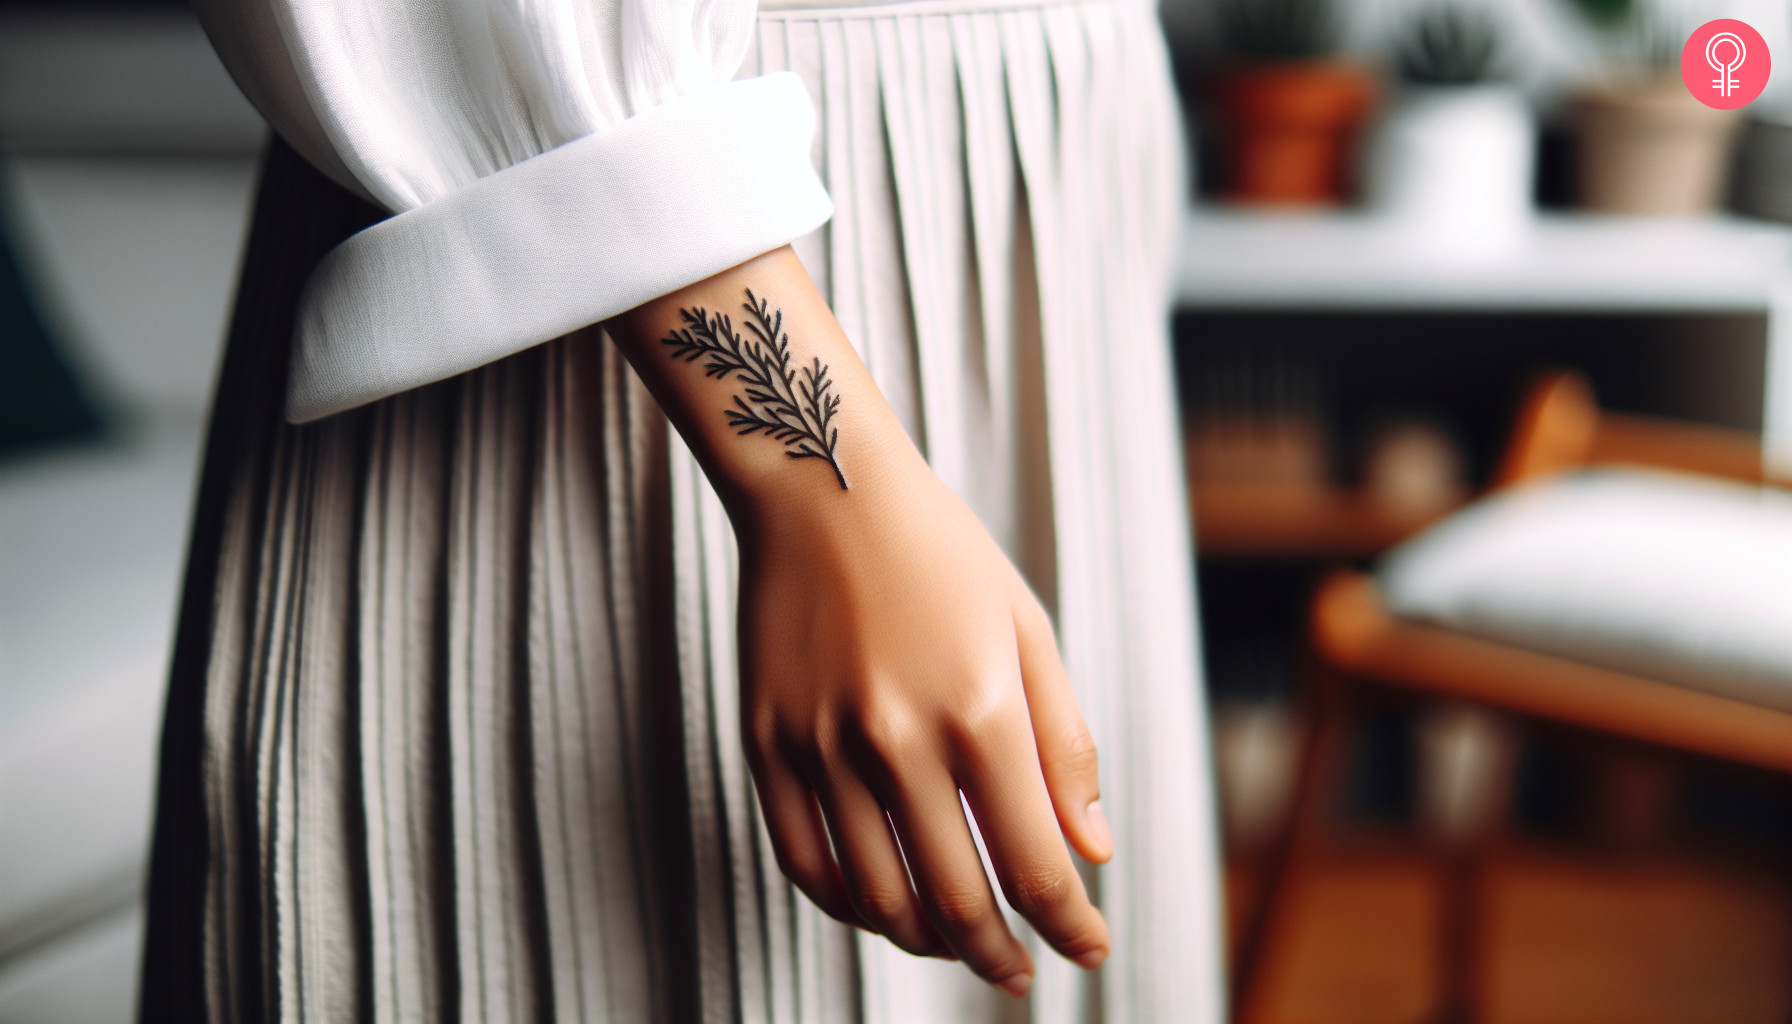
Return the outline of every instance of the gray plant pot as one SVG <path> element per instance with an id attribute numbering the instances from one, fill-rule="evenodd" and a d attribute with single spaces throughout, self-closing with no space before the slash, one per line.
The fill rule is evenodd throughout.
<path id="1" fill-rule="evenodd" d="M 1746 122 L 1738 146 L 1730 196 L 1730 207 L 1743 214 L 1777 221 L 1792 222 L 1792 125 L 1779 120 L 1756 117 Z"/>
<path id="2" fill-rule="evenodd" d="M 1710 109 L 1691 96 L 1677 77 L 1611 84 L 1585 90 L 1575 99 L 1580 199 L 1582 207 L 1599 212 L 1647 216 L 1690 216 L 1709 213 L 1717 207 L 1729 177 L 1729 155 L 1740 118 L 1738 112 Z"/>

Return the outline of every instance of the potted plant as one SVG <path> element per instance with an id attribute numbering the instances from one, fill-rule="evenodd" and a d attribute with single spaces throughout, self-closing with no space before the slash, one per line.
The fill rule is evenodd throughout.
<path id="1" fill-rule="evenodd" d="M 1216 135 L 1223 198 L 1240 203 L 1282 205 L 1332 205 L 1349 196 L 1357 140 L 1378 96 L 1378 83 L 1373 69 L 1331 56 L 1337 35 L 1331 0 L 1222 0 L 1218 8 L 1227 56 L 1207 83 L 1207 110 Z"/>
<path id="2" fill-rule="evenodd" d="M 1775 111 L 1756 111 L 1747 121 L 1737 146 L 1730 196 L 1732 208 L 1746 215 L 1784 222 L 1792 222 L 1792 112 L 1783 109 Z"/>
<path id="3" fill-rule="evenodd" d="M 1451 3 L 1427 7 L 1414 18 L 1396 48 L 1400 86 L 1397 100 L 1366 146 L 1365 189 L 1370 205 L 1412 234 L 1419 244 L 1444 256 L 1507 252 L 1520 243 L 1530 222 L 1537 133 L 1529 104 L 1517 86 L 1501 79 L 1499 27 L 1492 10 Z"/>
<path id="4" fill-rule="evenodd" d="M 1635 0 L 1572 0 L 1604 40 L 1610 68 L 1606 78 L 1583 89 L 1569 104 L 1576 143 L 1577 179 L 1580 205 L 1595 211 L 1656 216 L 1695 215 L 1716 209 L 1726 183 L 1730 150 L 1739 119 L 1738 112 L 1710 109 L 1688 93 L 1677 71 L 1680 34 L 1637 8 Z"/>

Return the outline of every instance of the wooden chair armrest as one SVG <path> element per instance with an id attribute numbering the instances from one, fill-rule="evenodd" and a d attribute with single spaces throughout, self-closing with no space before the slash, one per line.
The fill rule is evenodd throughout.
<path id="1" fill-rule="evenodd" d="M 1757 435 L 1744 431 L 1651 416 L 1604 412 L 1598 407 L 1591 387 L 1581 375 L 1566 371 L 1547 374 L 1534 385 L 1522 403 L 1505 456 L 1494 480 L 1495 490 L 1587 465 L 1623 465 L 1667 469 L 1759 483 L 1765 481 L 1762 445 Z"/>
<path id="2" fill-rule="evenodd" d="M 1493 489 L 1500 489 L 1576 468 L 1586 463 L 1598 431 L 1601 415 L 1590 385 L 1578 374 L 1563 371 L 1546 374 L 1525 394 L 1502 462 L 1494 476 Z"/>
<path id="3" fill-rule="evenodd" d="M 1589 464 L 1621 464 L 1668 469 L 1758 483 L 1765 482 L 1762 445 L 1758 436 L 1738 430 L 1653 417 L 1604 412 L 1587 456 Z"/>

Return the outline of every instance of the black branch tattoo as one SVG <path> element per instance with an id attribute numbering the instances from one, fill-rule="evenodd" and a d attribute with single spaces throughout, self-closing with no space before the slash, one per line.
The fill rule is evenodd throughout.
<path id="1" fill-rule="evenodd" d="M 842 398 L 834 391 L 828 366 L 815 357 L 808 366 L 793 366 L 788 335 L 783 328 L 783 313 L 747 289 L 743 324 L 748 337 L 736 331 L 729 316 L 699 307 L 679 310 L 683 324 L 660 342 L 672 348 L 673 357 L 688 363 L 703 361 L 705 377 L 732 378 L 744 385 L 743 393 L 734 395 L 734 407 L 724 410 L 729 424 L 741 436 L 760 434 L 782 443 L 789 458 L 826 460 L 844 491 L 849 486 L 837 458 L 838 428 L 832 424 Z"/>

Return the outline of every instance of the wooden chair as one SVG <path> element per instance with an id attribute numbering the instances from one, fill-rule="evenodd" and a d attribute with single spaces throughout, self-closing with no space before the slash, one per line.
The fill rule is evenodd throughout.
<path id="1" fill-rule="evenodd" d="M 1250 1024 L 1262 1019 L 1264 970 L 1286 933 L 1332 803 L 1332 786 L 1356 712 L 1365 696 L 1394 693 L 1463 702 L 1525 719 L 1633 742 L 1792 774 L 1792 712 L 1749 701 L 1400 618 L 1390 612 L 1375 579 L 1359 572 L 1338 572 L 1322 582 L 1311 605 L 1306 729 L 1292 808 L 1278 847 L 1272 854 L 1263 891 L 1241 935 L 1234 961 L 1234 1020 Z M 1583 467 L 1624 465 L 1662 468 L 1758 483 L 1763 481 L 1759 440 L 1745 433 L 1600 411 L 1585 381 L 1568 373 L 1543 380 L 1526 399 L 1493 492 Z M 1442 998 L 1433 1020 L 1472 1021 L 1485 1003 L 1477 989 L 1477 893 L 1484 849 L 1505 810 L 1508 793 L 1493 793 L 1481 829 L 1457 836 L 1443 852 L 1450 882 L 1444 916 Z M 1512 771 L 1501 772 L 1509 789 Z"/>

